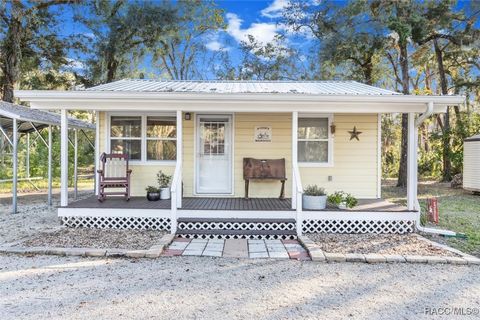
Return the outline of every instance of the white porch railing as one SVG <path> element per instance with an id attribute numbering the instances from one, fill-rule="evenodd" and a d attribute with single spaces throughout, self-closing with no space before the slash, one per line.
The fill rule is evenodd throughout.
<path id="1" fill-rule="evenodd" d="M 172 234 L 176 233 L 177 225 L 177 208 L 181 208 L 182 204 L 182 178 L 181 180 L 182 174 L 182 167 L 181 163 L 177 162 L 171 186 L 171 232 Z"/>
<path id="2" fill-rule="evenodd" d="M 292 209 L 296 209 L 296 228 L 297 234 L 299 237 L 302 233 L 303 216 L 302 213 L 302 203 L 303 189 L 301 180 L 300 171 L 298 165 L 297 143 L 298 139 L 298 112 L 294 111 L 292 114 L 292 179 Z"/>
<path id="3" fill-rule="evenodd" d="M 292 198 L 295 197 L 296 207 L 296 226 L 297 234 L 299 237 L 302 233 L 303 213 L 302 206 L 303 208 L 302 203 L 303 189 L 301 179 L 298 163 L 294 162 L 296 163 L 292 163 L 293 182 L 295 187 L 294 189 L 296 193 L 292 195 Z"/>
<path id="4" fill-rule="evenodd" d="M 183 124 L 182 111 L 176 111 L 177 136 L 176 143 L 177 143 L 176 162 L 175 170 L 171 186 L 171 233 L 175 234 L 177 230 L 177 208 L 182 208 L 182 174 L 183 152 Z"/>

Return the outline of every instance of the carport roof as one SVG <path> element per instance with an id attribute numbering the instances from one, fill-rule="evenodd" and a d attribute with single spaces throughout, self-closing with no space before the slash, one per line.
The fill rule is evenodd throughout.
<path id="1" fill-rule="evenodd" d="M 20 132 L 30 132 L 46 127 L 50 125 L 56 126 L 60 126 L 61 122 L 61 118 L 59 114 L 30 108 L 16 104 L 0 101 L 0 126 L 9 130 L 12 128 L 13 119 L 20 120 L 19 129 Z M 95 125 L 90 123 L 73 118 L 69 118 L 69 127 L 86 130 L 95 130 Z M 33 122 L 35 128 L 31 127 Z"/>

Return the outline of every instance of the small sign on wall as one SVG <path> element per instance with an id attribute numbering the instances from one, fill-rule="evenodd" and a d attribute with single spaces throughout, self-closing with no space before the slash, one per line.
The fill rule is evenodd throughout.
<path id="1" fill-rule="evenodd" d="M 272 140 L 272 127 L 270 126 L 257 126 L 255 127 L 254 138 L 254 142 L 271 142 Z"/>

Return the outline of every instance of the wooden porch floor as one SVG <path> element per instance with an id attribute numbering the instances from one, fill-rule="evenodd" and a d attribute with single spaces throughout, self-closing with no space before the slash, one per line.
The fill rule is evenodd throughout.
<path id="1" fill-rule="evenodd" d="M 194 197 L 187 197 L 183 199 L 181 210 L 225 210 L 266 211 L 293 211 L 291 208 L 291 199 L 288 198 L 283 200 L 276 198 L 252 198 L 248 199 L 240 198 L 216 198 Z M 117 209 L 171 209 L 171 204 L 170 200 L 163 200 L 150 202 L 144 197 L 132 197 L 130 201 L 126 201 L 122 198 L 116 198 L 112 197 L 108 198 L 103 202 L 99 202 L 95 195 L 87 198 L 70 203 L 66 208 L 94 208 Z M 407 208 L 381 199 L 359 199 L 356 207 L 348 211 L 393 212 L 408 212 Z M 347 211 L 336 208 L 327 208 L 328 211 Z"/>

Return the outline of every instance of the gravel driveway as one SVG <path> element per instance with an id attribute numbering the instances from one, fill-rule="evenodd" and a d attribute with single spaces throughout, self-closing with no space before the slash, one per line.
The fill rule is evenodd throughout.
<path id="1" fill-rule="evenodd" d="M 18 201 L 18 210 L 17 214 L 11 214 L 11 198 L 4 194 L 0 194 L 0 244 L 12 242 L 43 232 L 49 232 L 58 230 L 62 228 L 57 215 L 57 207 L 60 203 L 59 194 L 54 192 L 53 199 L 53 206 L 49 207 L 46 203 L 47 194 L 30 194 L 19 196 Z M 90 196 L 93 192 L 85 189 L 79 192 L 79 199 Z"/>
<path id="2" fill-rule="evenodd" d="M 253 319 L 319 318 L 338 319 L 352 318 L 375 319 L 436 319 L 423 313 L 426 307 L 445 307 L 480 308 L 480 268 L 476 266 L 393 264 L 372 265 L 347 263 L 341 264 L 322 264 L 289 260 L 255 260 L 197 257 L 177 257 L 152 260 L 110 259 L 41 256 L 29 257 L 0 255 L 0 313 L 3 319 L 124 319 L 172 319 Z M 461 319 L 470 319 L 464 315 Z"/>

